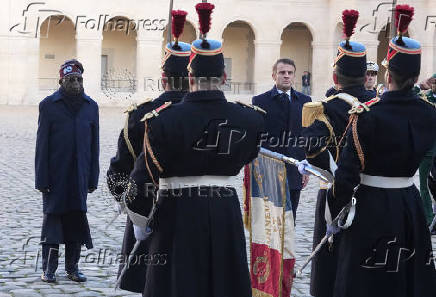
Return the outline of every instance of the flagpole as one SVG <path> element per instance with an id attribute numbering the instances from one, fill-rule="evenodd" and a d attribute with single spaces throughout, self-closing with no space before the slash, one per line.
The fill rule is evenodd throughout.
<path id="1" fill-rule="evenodd" d="M 172 37 L 172 16 L 173 4 L 173 0 L 170 0 L 169 9 L 168 23 L 167 28 L 167 43 L 170 43 L 171 45 Z"/>
<path id="2" fill-rule="evenodd" d="M 396 35 L 395 17 L 395 10 L 397 2 L 397 0 L 393 0 L 392 3 L 392 12 L 391 16 L 390 33 L 390 39 L 394 38 Z"/>

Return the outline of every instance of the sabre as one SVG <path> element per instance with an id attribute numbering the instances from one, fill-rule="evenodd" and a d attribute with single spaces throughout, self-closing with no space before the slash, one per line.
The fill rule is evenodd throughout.
<path id="1" fill-rule="evenodd" d="M 123 277 L 130 265 L 130 262 L 133 256 L 134 256 L 140 245 L 142 240 L 136 240 L 135 244 L 126 261 L 124 264 L 123 268 L 120 273 L 116 282 L 114 290 L 115 288 L 115 290 L 120 287 L 119 286 Z M 153 206 L 150 212 L 149 217 L 149 218 L 153 218 L 156 210 L 155 204 L 153 204 Z M 147 230 L 151 220 L 147 220 L 149 221 L 146 224 L 145 229 Z M 124 204 L 125 203 L 126 195 L 124 195 Z M 154 231 L 152 231 L 148 233 L 148 237 L 152 232 Z"/>
<path id="2" fill-rule="evenodd" d="M 284 162 L 298 167 L 299 166 L 301 162 L 296 159 L 292 158 L 276 152 L 273 152 L 264 148 L 261 148 L 259 153 L 266 156 L 274 159 L 283 161 Z M 334 179 L 333 175 L 329 172 L 320 168 L 311 165 L 311 167 L 305 168 L 305 171 L 309 172 L 310 174 L 315 176 L 327 183 L 333 183 Z"/>
<path id="3" fill-rule="evenodd" d="M 131 252 L 126 260 L 126 263 L 124 263 L 124 266 L 116 282 L 115 286 L 115 290 L 118 288 L 121 282 L 123 276 L 127 270 L 130 265 L 130 261 L 138 249 L 140 245 L 141 241 L 140 240 L 136 240 L 136 241 L 133 248 Z"/>
<path id="4" fill-rule="evenodd" d="M 431 222 L 429 229 L 431 233 L 433 229 L 436 224 L 436 215 L 433 219 L 432 224 Z"/>
<path id="5" fill-rule="evenodd" d="M 117 212 L 113 217 L 110 222 L 106 225 L 104 229 L 105 231 L 115 222 L 118 217 L 119 217 L 120 213 Z"/>
<path id="6" fill-rule="evenodd" d="M 115 214 L 111 220 L 106 226 L 104 229 L 105 230 L 107 230 L 116 220 L 120 215 L 124 212 L 125 206 L 123 201 L 117 202 L 118 204 L 118 210 Z"/>
<path id="7" fill-rule="evenodd" d="M 353 197 L 351 201 L 344 207 L 342 209 L 335 219 L 334 219 L 330 225 L 331 226 L 336 229 L 342 229 L 340 230 L 346 229 L 350 226 L 352 221 L 354 217 L 355 211 L 356 199 Z M 314 249 L 310 255 L 307 258 L 301 267 L 294 273 L 294 277 L 302 277 L 302 272 L 313 259 L 317 254 L 322 247 L 336 232 L 330 231 L 328 230 L 325 235 L 320 242 Z M 347 215 L 346 223 L 342 225 L 341 223 Z"/>

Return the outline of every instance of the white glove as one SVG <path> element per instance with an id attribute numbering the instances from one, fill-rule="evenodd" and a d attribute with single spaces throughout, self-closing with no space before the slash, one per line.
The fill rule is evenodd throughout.
<path id="1" fill-rule="evenodd" d="M 305 170 L 308 168 L 312 168 L 308 161 L 306 159 L 301 161 L 300 161 L 298 166 L 298 170 L 300 174 L 305 175 L 310 175 L 310 173 Z"/>
<path id="2" fill-rule="evenodd" d="M 327 227 L 326 234 L 328 234 L 332 235 L 337 233 L 342 230 L 337 226 L 331 225 L 332 224 L 327 224 Z"/>
<path id="3" fill-rule="evenodd" d="M 136 239 L 137 240 L 142 241 L 140 240 L 145 240 L 151 234 L 151 230 L 148 226 L 147 229 L 143 227 L 138 226 L 133 224 L 134 231 L 134 235 Z"/>

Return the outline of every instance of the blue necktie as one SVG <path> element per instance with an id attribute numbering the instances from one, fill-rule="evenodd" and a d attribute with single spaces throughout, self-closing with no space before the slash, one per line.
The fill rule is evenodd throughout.
<path id="1" fill-rule="evenodd" d="M 286 101 L 286 103 L 289 103 L 290 101 L 289 95 L 287 93 L 283 93 L 281 94 L 282 100 Z"/>

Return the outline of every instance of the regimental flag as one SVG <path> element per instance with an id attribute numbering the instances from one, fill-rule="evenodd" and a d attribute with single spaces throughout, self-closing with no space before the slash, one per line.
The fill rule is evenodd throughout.
<path id="1" fill-rule="evenodd" d="M 250 234 L 250 269 L 253 297 L 290 297 L 295 260 L 294 227 L 294 222 L 286 174 L 285 164 L 280 161 L 261 155 L 250 164 L 245 166 L 244 175 L 244 223 Z"/>

